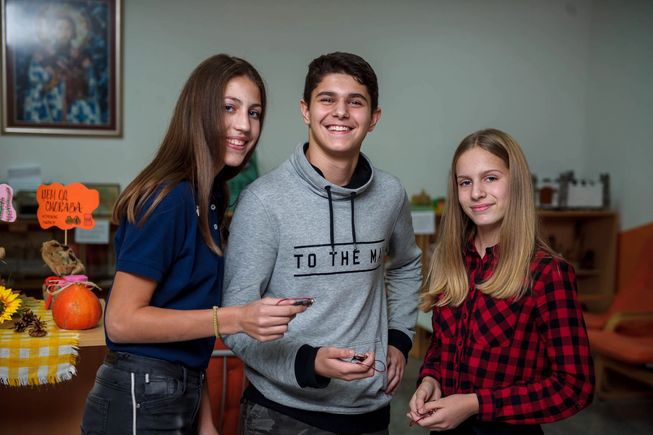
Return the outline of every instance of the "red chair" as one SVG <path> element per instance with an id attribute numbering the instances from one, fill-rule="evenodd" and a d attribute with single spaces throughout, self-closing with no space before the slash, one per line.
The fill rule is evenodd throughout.
<path id="1" fill-rule="evenodd" d="M 653 313 L 638 313 L 628 314 L 618 313 L 609 324 L 607 328 L 602 330 L 587 330 L 594 359 L 596 378 L 596 387 L 597 397 L 605 399 L 653 395 L 653 330 L 647 335 L 633 336 L 617 332 L 612 328 L 617 328 L 620 322 L 626 323 L 631 320 L 636 320 L 653 324 Z M 646 389 L 618 388 L 610 382 L 608 375 L 609 371 L 617 372 L 623 376 L 637 381 L 646 385 Z"/>
<path id="2" fill-rule="evenodd" d="M 220 434 L 233 435 L 241 433 L 240 420 L 240 400 L 247 382 L 244 371 L 244 364 L 226 347 L 222 341 L 217 338 L 213 354 L 206 373 L 206 380 L 208 384 L 209 394 L 211 400 L 213 421 Z"/>
<path id="3" fill-rule="evenodd" d="M 584 317 L 587 328 L 594 330 L 604 329 L 611 319 L 618 313 L 653 313 L 653 237 L 649 237 L 643 245 L 639 255 L 631 255 L 635 263 L 631 267 L 632 272 L 631 276 L 623 280 L 626 284 L 618 290 L 608 310 L 603 313 L 585 313 Z M 615 326 L 615 330 L 628 335 L 639 336 L 651 334 L 653 330 L 653 323 L 648 323 L 645 317 L 643 320 L 620 322 Z"/>
<path id="4" fill-rule="evenodd" d="M 639 255 L 629 254 L 635 262 L 631 268 L 632 274 L 615 296 L 608 310 L 603 313 L 583 313 L 592 350 L 595 360 L 596 385 L 597 397 L 602 398 L 628 397 L 653 394 L 653 366 L 653 236 L 643 244 Z M 617 389 L 609 382 L 608 371 L 617 372 L 621 375 L 645 384 L 647 388 L 643 390 Z"/>

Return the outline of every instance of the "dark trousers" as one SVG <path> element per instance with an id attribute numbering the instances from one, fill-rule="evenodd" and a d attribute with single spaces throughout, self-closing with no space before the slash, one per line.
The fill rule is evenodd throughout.
<path id="1" fill-rule="evenodd" d="M 271 409 L 257 404 L 244 399 L 241 403 L 241 425 L 244 429 L 244 435 L 338 435 L 337 433 L 319 429 Z M 388 435 L 388 430 L 386 429 L 381 431 L 362 433 L 358 435 Z"/>
<path id="2" fill-rule="evenodd" d="M 196 430 L 196 420 L 201 400 L 204 375 L 202 371 L 190 369 L 167 361 L 118 352 L 110 352 L 98 370 L 95 383 L 87 398 L 85 410 L 81 426 L 81 433 L 85 435 L 172 434 L 194 434 Z"/>
<path id="3" fill-rule="evenodd" d="M 483 422 L 472 419 L 468 419 L 452 430 L 437 432 L 431 432 L 431 435 L 438 435 L 442 434 L 451 435 L 544 435 L 540 425 L 514 425 L 505 423 L 493 422 Z"/>

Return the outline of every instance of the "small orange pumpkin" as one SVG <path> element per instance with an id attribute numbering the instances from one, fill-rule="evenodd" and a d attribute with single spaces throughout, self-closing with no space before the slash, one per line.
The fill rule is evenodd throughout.
<path id="1" fill-rule="evenodd" d="M 102 308 L 99 300 L 95 294 L 82 284 L 72 284 L 60 292 L 54 301 L 52 308 L 52 313 L 55 323 L 59 328 L 80 330 L 93 328 L 97 325 L 102 315 Z"/>

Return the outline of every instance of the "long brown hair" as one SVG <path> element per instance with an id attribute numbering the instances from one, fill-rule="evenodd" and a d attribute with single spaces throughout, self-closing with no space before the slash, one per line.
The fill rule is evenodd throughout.
<path id="1" fill-rule="evenodd" d="M 259 88 L 261 100 L 260 126 L 262 131 L 266 105 L 266 95 L 264 83 L 255 68 L 245 60 L 224 54 L 218 54 L 207 59 L 196 67 L 183 87 L 177 102 L 166 134 L 154 158 L 127 187 L 120 196 L 114 209 L 113 219 L 116 224 L 125 216 L 130 223 L 142 225 L 161 201 L 179 182 L 186 181 L 190 183 L 196 196 L 195 200 L 199 209 L 200 231 L 209 248 L 220 256 L 221 250 L 210 235 L 208 213 L 208 205 L 214 182 L 222 194 L 223 202 L 220 206 L 218 216 L 223 216 L 228 204 L 228 191 L 226 181 L 238 174 L 250 158 L 256 144 L 248 154 L 239 167 L 224 166 L 225 145 L 224 116 L 224 93 L 228 82 L 235 77 L 247 77 Z M 158 191 L 147 210 L 141 215 L 142 209 L 154 191 Z M 216 178 L 217 168 L 222 169 Z"/>
<path id="2" fill-rule="evenodd" d="M 500 158 L 509 170 L 509 199 L 505 215 L 502 221 L 499 238 L 500 253 L 497 265 L 491 277 L 485 282 L 479 285 L 478 289 L 484 293 L 500 299 L 513 298 L 517 299 L 524 295 L 530 285 L 529 266 L 536 249 L 543 249 L 554 255 L 539 233 L 539 220 L 535 209 L 532 177 L 525 157 L 518 143 L 507 133 L 494 129 L 484 129 L 471 134 L 464 138 L 455 151 L 452 161 L 447 190 L 447 199 L 428 276 L 426 280 L 421 300 L 420 308 L 427 312 L 435 306 L 460 305 L 467 296 L 469 285 L 463 259 L 463 249 L 467 242 L 475 233 L 476 227 L 472 220 L 466 215 L 460 206 L 456 178 L 456 164 L 463 153 L 473 148 L 478 147 Z"/>

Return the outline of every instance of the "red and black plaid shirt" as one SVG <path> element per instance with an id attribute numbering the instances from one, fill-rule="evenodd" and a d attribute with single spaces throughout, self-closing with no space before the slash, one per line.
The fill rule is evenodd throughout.
<path id="1" fill-rule="evenodd" d="M 432 313 L 433 337 L 420 372 L 420 377 L 431 376 L 440 382 L 443 396 L 459 393 L 476 393 L 479 401 L 478 419 L 482 421 L 498 421 L 517 424 L 536 424 L 556 421 L 573 415 L 591 402 L 594 388 L 594 374 L 589 345 L 577 293 L 575 274 L 572 267 L 562 259 L 552 257 L 544 252 L 538 252 L 530 267 L 534 282 L 530 292 L 517 301 L 489 297 L 476 289 L 476 284 L 487 280 L 496 266 L 498 247 L 488 248 L 482 260 L 470 242 L 465 253 L 465 261 L 470 287 L 466 300 L 458 307 L 436 307 Z"/>

